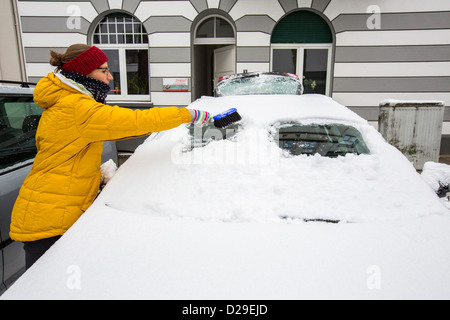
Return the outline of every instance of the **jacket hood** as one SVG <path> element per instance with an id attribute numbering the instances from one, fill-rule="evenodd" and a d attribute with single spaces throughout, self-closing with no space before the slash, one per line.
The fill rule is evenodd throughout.
<path id="1" fill-rule="evenodd" d="M 62 98 L 69 94 L 74 93 L 80 93 L 85 94 L 92 97 L 92 94 L 85 88 L 81 85 L 71 80 L 66 78 L 58 73 L 49 73 L 46 77 L 42 78 L 37 84 L 33 94 L 34 102 L 40 107 L 44 109 L 50 108 L 58 102 Z"/>

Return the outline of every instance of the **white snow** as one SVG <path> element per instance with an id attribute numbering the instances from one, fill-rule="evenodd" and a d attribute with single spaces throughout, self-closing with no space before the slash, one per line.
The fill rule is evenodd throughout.
<path id="1" fill-rule="evenodd" d="M 450 186 L 450 165 L 442 163 L 437 163 L 430 161 L 424 164 L 423 169 L 421 175 L 428 185 L 436 192 L 439 190 L 440 186 Z"/>
<path id="2" fill-rule="evenodd" d="M 55 245 L 0 298 L 5 299 L 302 299 L 450 299 L 450 215 L 434 192 L 397 149 L 386 144 L 380 134 L 357 115 L 328 98 L 317 96 L 255 96 L 247 97 L 202 98 L 188 107 L 208 110 L 215 114 L 235 106 L 243 117 L 244 129 L 233 140 L 216 141 L 190 152 L 183 152 L 187 131 L 184 126 L 151 137 L 119 168 L 93 205 Z M 372 154 L 359 156 L 349 155 L 335 159 L 318 156 L 282 157 L 282 152 L 268 136 L 273 124 L 284 120 L 294 120 L 304 123 L 345 123 L 360 130 Z M 303 219 L 326 219 L 341 220 L 336 224 L 303 222 Z"/>
<path id="3" fill-rule="evenodd" d="M 112 178 L 117 170 L 117 166 L 115 162 L 111 159 L 110 159 L 104 163 L 100 166 L 101 178 L 101 185 L 106 185 Z"/>
<path id="4" fill-rule="evenodd" d="M 34 88 L 27 88 L 16 85 L 6 85 L 0 84 L 0 93 L 5 94 L 13 94 L 11 93 L 18 94 L 27 94 L 32 95 L 34 91 Z"/>
<path id="5" fill-rule="evenodd" d="M 187 129 L 182 127 L 160 135 L 155 139 L 140 146 L 133 157 L 126 162 L 117 174 L 121 182 L 110 185 L 107 193 L 101 195 L 100 200 L 112 208 L 139 213 L 228 221 L 278 221 L 280 216 L 307 219 L 326 219 L 357 222 L 417 217 L 433 213 L 442 213 L 444 209 L 434 193 L 421 179 L 407 159 L 395 148 L 386 144 L 380 134 L 364 120 L 349 110 L 321 96 L 250 96 L 238 97 L 204 98 L 194 103 L 189 107 L 208 110 L 217 113 L 235 106 L 243 118 L 245 130 L 232 140 L 220 140 L 188 152 L 182 152 L 187 146 Z M 283 151 L 269 137 L 272 123 L 293 119 L 305 124 L 331 122 L 351 125 L 360 130 L 372 154 L 356 156 L 352 154 L 334 159 L 318 156 L 282 157 Z"/>
<path id="6" fill-rule="evenodd" d="M 387 100 L 382 100 L 379 104 L 380 106 L 384 105 L 395 106 L 399 104 L 414 104 L 412 105 L 419 104 L 426 104 L 441 105 L 445 105 L 445 101 L 435 100 L 403 100 L 389 99 L 385 99 Z"/>
<path id="7" fill-rule="evenodd" d="M 78 223 L 3 295 L 2 299 L 232 299 L 449 299 L 450 238 L 448 217 L 431 216 L 420 219 L 356 224 L 294 223 L 229 223 L 155 217 L 118 211 L 101 205 L 94 205 Z"/>
<path id="8" fill-rule="evenodd" d="M 425 163 L 421 175 L 423 179 L 430 187 L 434 192 L 438 192 L 441 187 L 446 187 L 450 186 L 450 165 L 442 163 L 436 163 L 431 161 Z M 450 198 L 448 195 L 440 199 L 443 204 L 450 210 Z"/>

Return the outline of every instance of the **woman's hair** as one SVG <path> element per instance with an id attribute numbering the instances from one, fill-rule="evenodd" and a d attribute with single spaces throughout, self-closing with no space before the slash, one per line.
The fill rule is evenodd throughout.
<path id="1" fill-rule="evenodd" d="M 90 46 L 85 44 L 76 44 L 72 45 L 67 49 L 65 53 L 58 53 L 52 50 L 50 50 L 51 59 L 50 60 L 50 65 L 55 66 L 56 68 L 56 72 L 60 71 L 61 70 L 63 65 L 87 50 L 91 47 Z"/>

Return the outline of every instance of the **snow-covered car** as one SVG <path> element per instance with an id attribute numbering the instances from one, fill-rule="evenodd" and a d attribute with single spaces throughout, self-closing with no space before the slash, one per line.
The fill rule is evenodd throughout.
<path id="1" fill-rule="evenodd" d="M 222 299 L 226 300 L 295 299 L 450 299 L 450 217 L 447 209 L 404 156 L 385 141 L 375 129 L 359 116 L 330 98 L 319 95 L 245 95 L 241 96 L 204 97 L 187 106 L 217 114 L 232 107 L 237 109 L 243 120 L 224 129 L 184 126 L 149 137 L 117 171 L 95 202 L 69 231 L 4 294 L 3 299 L 47 298 L 52 299 Z M 182 308 L 170 311 L 182 315 Z"/>

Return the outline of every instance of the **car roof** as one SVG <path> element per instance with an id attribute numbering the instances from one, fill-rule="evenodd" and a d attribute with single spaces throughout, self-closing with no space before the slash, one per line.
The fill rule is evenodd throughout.
<path id="1" fill-rule="evenodd" d="M 354 112 L 325 95 L 308 94 L 306 95 L 256 95 L 213 97 L 203 97 L 193 102 L 188 108 L 204 110 L 209 112 L 215 115 L 231 108 L 236 108 L 241 116 L 255 123 L 266 125 L 270 125 L 276 122 L 289 120 L 290 121 L 309 122 L 313 120 L 319 123 L 323 122 L 328 123 L 330 122 L 368 124 L 367 121 Z"/>
<path id="2" fill-rule="evenodd" d="M 32 95 L 35 88 L 17 86 L 5 85 L 1 84 L 0 87 L 0 94 L 5 95 L 5 94 L 10 95 Z"/>

